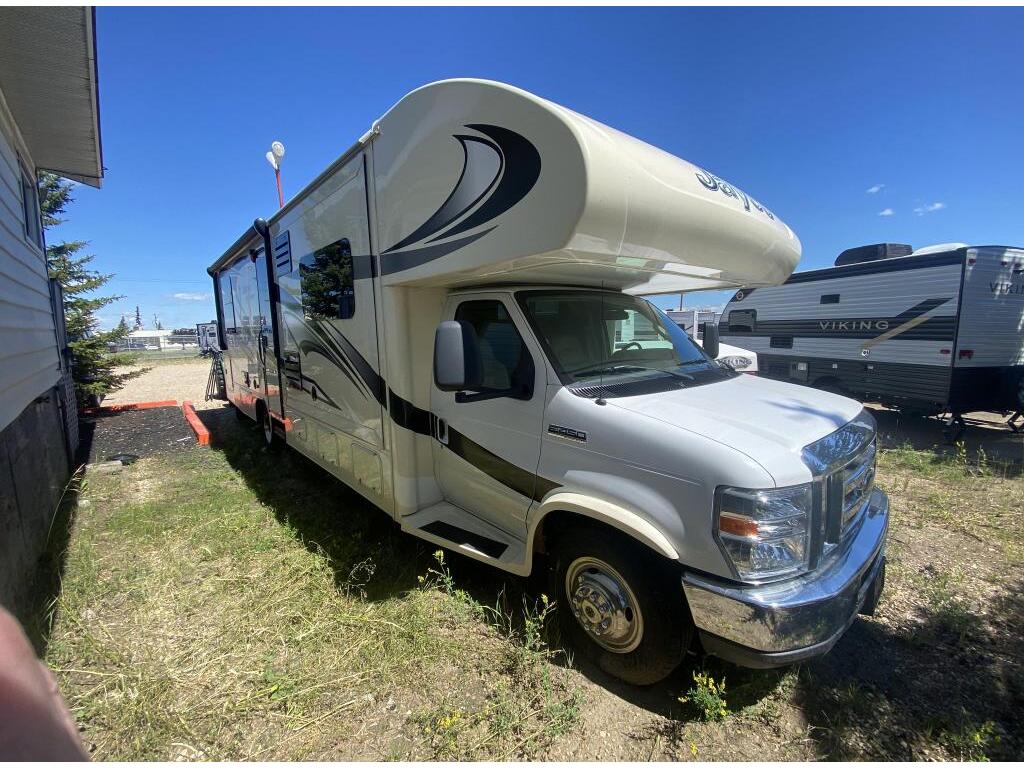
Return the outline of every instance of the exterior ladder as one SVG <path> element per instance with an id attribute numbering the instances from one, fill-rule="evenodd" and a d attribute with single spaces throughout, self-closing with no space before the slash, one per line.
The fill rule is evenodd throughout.
<path id="1" fill-rule="evenodd" d="M 222 354 L 218 351 L 213 351 L 213 357 L 207 383 L 205 395 L 205 400 L 226 400 L 226 385 L 223 365 L 222 360 Z"/>

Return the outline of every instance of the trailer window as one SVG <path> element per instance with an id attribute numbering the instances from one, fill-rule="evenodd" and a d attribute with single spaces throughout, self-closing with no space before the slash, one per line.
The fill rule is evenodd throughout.
<path id="1" fill-rule="evenodd" d="M 302 302 L 305 318 L 314 320 L 335 319 L 351 319 L 355 314 L 353 259 L 349 240 L 344 238 L 300 259 L 300 269 Z"/>
<path id="2" fill-rule="evenodd" d="M 38 189 L 33 177 L 25 166 L 21 163 L 21 176 L 22 200 L 25 235 L 26 239 L 41 249 L 43 246 Z"/>
<path id="3" fill-rule="evenodd" d="M 754 332 L 756 325 L 756 310 L 734 310 L 729 312 L 728 319 L 728 330 L 731 332 Z"/>
<path id="4" fill-rule="evenodd" d="M 820 297 L 820 304 L 836 304 L 840 303 L 840 294 L 825 294 Z"/>
<path id="5" fill-rule="evenodd" d="M 496 300 L 464 301 L 457 309 L 454 319 L 472 326 L 478 339 L 483 376 L 481 390 L 493 392 L 532 392 L 534 376 L 534 364 L 527 348 L 504 304 Z"/>

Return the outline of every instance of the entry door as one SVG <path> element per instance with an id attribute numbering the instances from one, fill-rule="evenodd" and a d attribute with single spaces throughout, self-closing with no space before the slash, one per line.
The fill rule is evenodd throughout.
<path id="1" fill-rule="evenodd" d="M 253 325 L 262 372 L 263 391 L 269 411 L 281 416 L 280 385 L 277 359 L 275 353 L 273 339 L 273 311 L 270 300 L 270 290 L 267 273 L 266 255 L 264 249 L 259 249 L 254 266 L 258 300 L 258 316 Z"/>
<path id="2" fill-rule="evenodd" d="M 485 392 L 445 393 L 432 386 L 431 409 L 436 417 L 433 446 L 435 474 L 447 501 L 517 537 L 525 534 L 526 515 L 538 490 L 536 473 L 539 461 L 545 385 L 543 360 L 517 306 L 507 296 L 484 292 L 449 300 L 443 317 L 472 325 L 479 341 Z"/>

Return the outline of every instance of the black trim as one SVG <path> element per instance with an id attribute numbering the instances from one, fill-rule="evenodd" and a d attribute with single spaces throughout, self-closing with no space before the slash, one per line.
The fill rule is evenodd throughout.
<path id="1" fill-rule="evenodd" d="M 215 309 L 217 317 L 217 327 L 218 345 L 221 351 L 228 350 L 225 332 L 224 315 L 221 292 L 220 281 L 222 272 L 213 272 L 212 277 L 214 287 Z"/>
<path id="2" fill-rule="evenodd" d="M 279 321 L 280 294 L 276 278 L 275 258 L 271 255 L 274 253 L 271 241 L 269 224 L 262 218 L 258 218 L 254 221 L 253 228 L 262 238 L 264 245 L 264 254 L 268 283 L 267 288 L 270 308 L 273 349 L 278 380 L 277 384 L 281 418 L 285 415 L 284 389 L 281 385 L 281 370 L 282 366 Z M 266 388 L 266 365 L 264 360 L 264 385 Z"/>
<path id="3" fill-rule="evenodd" d="M 785 285 L 863 275 L 876 274 L 964 263 L 967 248 L 962 248 L 952 251 L 914 256 L 906 256 L 808 271 L 793 274 L 782 284 Z M 746 289 L 745 295 L 749 295 L 753 289 Z"/>
<path id="4" fill-rule="evenodd" d="M 432 413 L 419 407 L 404 399 L 389 389 L 388 394 L 388 401 L 390 416 L 393 422 L 398 426 L 421 435 L 433 436 L 433 429 L 434 417 Z"/>
<path id="5" fill-rule="evenodd" d="M 807 318 L 792 320 L 755 320 L 753 330 L 733 330 L 731 316 L 733 312 L 749 312 L 754 310 L 729 310 L 722 334 L 726 336 L 749 337 L 783 336 L 806 338 L 874 339 L 949 302 L 952 297 L 927 299 L 893 317 L 863 317 L 857 318 L 835 317 Z M 952 314 L 929 317 L 923 322 L 898 334 L 902 340 L 923 340 L 952 341 L 955 337 L 957 316 Z"/>
<path id="6" fill-rule="evenodd" d="M 496 227 L 491 227 L 483 231 L 451 242 L 425 246 L 421 248 L 391 254 L 381 261 L 381 273 L 387 275 L 413 268 L 440 258 L 483 237 Z"/>
<path id="7" fill-rule="evenodd" d="M 772 354 L 758 353 L 759 370 L 758 375 L 762 377 L 828 389 L 838 384 L 845 394 L 864 400 L 874 400 L 890 405 L 910 405 L 927 409 L 942 408 L 949 399 L 951 372 L 950 364 L 942 365 L 878 362 L 867 359 L 848 360 L 825 357 L 811 357 L 799 354 Z M 807 369 L 799 374 L 796 370 L 796 363 L 807 363 Z"/>
<path id="8" fill-rule="evenodd" d="M 444 521 L 439 520 L 422 527 L 420 530 L 459 545 L 467 545 L 488 556 L 497 559 L 506 551 L 508 545 L 503 543 L 461 528 Z"/>

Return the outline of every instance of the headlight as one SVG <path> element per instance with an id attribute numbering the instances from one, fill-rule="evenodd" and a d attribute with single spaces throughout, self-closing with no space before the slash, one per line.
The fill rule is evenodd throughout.
<path id="1" fill-rule="evenodd" d="M 743 356 L 735 355 L 733 356 L 727 356 L 719 359 L 719 362 L 729 366 L 735 370 L 741 370 L 749 367 L 753 364 L 750 358 Z"/>
<path id="2" fill-rule="evenodd" d="M 723 549 L 740 579 L 747 581 L 762 581 L 797 575 L 807 570 L 809 557 L 809 538 L 812 503 L 811 483 L 777 489 L 747 489 L 727 487 L 719 488 L 716 495 L 717 513 L 717 535 Z"/>

